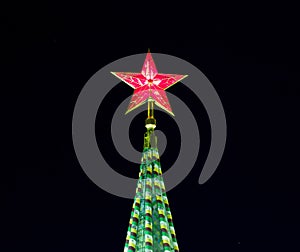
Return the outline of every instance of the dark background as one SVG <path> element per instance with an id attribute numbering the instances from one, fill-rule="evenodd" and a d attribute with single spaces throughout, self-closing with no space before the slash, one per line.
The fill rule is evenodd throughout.
<path id="1" fill-rule="evenodd" d="M 299 236 L 299 190 L 298 186 L 299 124 L 299 41 L 297 37 L 298 26 L 292 6 L 241 6 L 226 6 L 231 13 L 219 6 L 210 9 L 188 8 L 174 4 L 174 9 L 161 10 L 152 3 L 138 12 L 127 10 L 122 6 L 108 6 L 98 3 L 36 2 L 13 3 L 4 11 L 2 17 L 4 86 L 13 90 L 4 94 L 4 110 L 8 112 L 8 125 L 12 130 L 13 168 L 16 180 L 12 186 L 6 182 L 2 204 L 4 211 L 2 251 L 119 251 L 123 250 L 132 201 L 111 195 L 98 188 L 85 174 L 78 163 L 72 144 L 71 124 L 74 105 L 83 86 L 94 73 L 114 60 L 137 53 L 146 53 L 149 47 L 152 52 L 168 54 L 187 60 L 201 70 L 213 84 L 222 101 L 227 119 L 228 135 L 225 153 L 217 170 L 207 183 L 200 186 L 197 182 L 209 149 L 210 139 L 210 127 L 207 115 L 200 101 L 180 82 L 168 90 L 182 99 L 195 114 L 201 135 L 201 150 L 195 166 L 187 178 L 168 194 L 179 245 L 181 251 L 297 251 Z M 110 120 L 117 105 L 134 91 L 125 84 L 119 83 L 107 96 L 99 110 L 96 123 L 96 133 L 99 147 L 115 171 L 134 177 L 138 175 L 139 167 L 121 158 L 115 150 L 109 134 Z M 180 146 L 179 131 L 168 115 L 158 112 L 156 116 L 159 123 L 158 128 L 166 133 L 169 143 L 166 152 L 161 156 L 162 168 L 166 171 L 175 161 Z M 133 144 L 139 151 L 142 147 L 145 115 L 140 113 L 131 124 L 130 135 Z M 154 20 L 147 18 L 150 11 L 159 23 L 154 25 Z"/>

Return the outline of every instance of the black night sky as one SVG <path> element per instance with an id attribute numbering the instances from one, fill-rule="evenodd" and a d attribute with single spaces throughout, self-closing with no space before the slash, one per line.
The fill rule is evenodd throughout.
<path id="1" fill-rule="evenodd" d="M 72 113 L 77 98 L 86 81 L 97 71 L 114 60 L 137 53 L 146 53 L 149 47 L 153 53 L 170 54 L 188 61 L 201 70 L 213 84 L 222 101 L 226 115 L 228 131 L 226 147 L 222 160 L 217 170 L 207 183 L 199 186 L 198 179 L 210 146 L 210 126 L 207 114 L 201 102 L 180 82 L 168 90 L 182 99 L 195 114 L 201 137 L 201 149 L 195 166 L 186 179 L 168 194 L 180 250 L 184 252 L 249 251 L 298 251 L 299 243 L 299 162 L 297 158 L 299 154 L 299 41 L 296 36 L 298 27 L 290 8 L 286 10 L 277 5 L 280 14 L 276 15 L 269 9 L 254 8 L 236 16 L 214 13 L 218 18 L 202 18 L 184 8 L 174 22 L 147 23 L 142 15 L 130 21 L 128 16 L 121 16 L 122 8 L 112 9 L 101 4 L 45 2 L 10 5 L 2 15 L 4 51 L 2 55 L 5 82 L 3 86 L 11 87 L 12 91 L 4 95 L 8 117 L 7 124 L 13 132 L 13 168 L 16 180 L 11 187 L 6 181 L 2 203 L 5 236 L 1 236 L 1 251 L 40 251 L 44 252 L 77 251 L 123 251 L 132 200 L 116 197 L 97 187 L 85 174 L 77 160 L 72 142 Z M 96 119 L 96 134 L 100 149 L 110 165 L 118 172 L 136 178 L 140 167 L 119 156 L 114 147 L 110 135 L 110 125 L 112 116 L 119 103 L 134 91 L 126 84 L 120 83 L 113 88 L 101 105 Z M 166 133 L 169 143 L 166 151 L 161 157 L 162 169 L 167 170 L 175 161 L 179 150 L 180 136 L 178 128 L 167 114 L 156 112 L 158 128 Z M 139 114 L 132 122 L 129 133 L 133 146 L 142 151 L 145 114 Z"/>

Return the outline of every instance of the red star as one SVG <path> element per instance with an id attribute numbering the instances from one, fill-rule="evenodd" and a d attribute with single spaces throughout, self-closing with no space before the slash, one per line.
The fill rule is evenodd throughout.
<path id="1" fill-rule="evenodd" d="M 160 107 L 168 112 L 174 116 L 166 94 L 165 90 L 176 83 L 187 77 L 187 75 L 169 74 L 162 74 L 157 71 L 154 61 L 150 52 L 148 52 L 142 69 L 141 73 L 122 72 L 112 72 L 114 75 L 133 88 L 134 88 L 134 93 L 132 97 L 131 101 L 128 107 L 126 114 L 131 111 L 143 104 L 149 100 L 154 100 L 156 105 Z"/>

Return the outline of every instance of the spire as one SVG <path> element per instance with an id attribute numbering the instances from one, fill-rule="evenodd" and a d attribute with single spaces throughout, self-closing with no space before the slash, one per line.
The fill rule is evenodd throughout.
<path id="1" fill-rule="evenodd" d="M 144 148 L 141 161 L 139 177 L 137 187 L 126 237 L 124 252 L 143 252 L 147 251 L 152 252 L 178 252 L 179 250 L 172 216 L 169 203 L 165 189 L 159 155 L 157 147 L 157 140 L 154 131 L 147 129 L 144 139 Z"/>
<path id="2" fill-rule="evenodd" d="M 186 77 L 188 75 L 166 74 L 160 74 L 158 73 L 153 59 L 149 49 L 141 71 L 141 73 L 113 72 L 112 73 L 130 86 L 134 88 L 134 92 L 126 114 L 144 103 L 148 102 L 147 117 L 145 121 L 146 131 L 144 135 L 144 143 L 139 176 L 133 205 L 125 242 L 124 252 L 177 252 L 179 251 L 172 217 L 163 179 L 161 165 L 157 145 L 157 138 L 155 135 L 156 120 L 154 117 L 154 104 L 162 108 L 173 115 L 168 99 L 164 90 Z"/>

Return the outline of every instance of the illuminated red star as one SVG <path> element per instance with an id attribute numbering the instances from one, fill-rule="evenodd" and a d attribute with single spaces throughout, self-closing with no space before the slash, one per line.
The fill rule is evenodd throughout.
<path id="1" fill-rule="evenodd" d="M 133 88 L 134 88 L 134 92 L 126 113 L 126 114 L 131 111 L 143 104 L 149 100 L 154 100 L 156 105 L 160 107 L 168 112 L 174 116 L 166 94 L 165 90 L 176 83 L 187 77 L 187 75 L 169 74 L 162 74 L 157 71 L 154 61 L 150 52 L 148 52 L 144 63 L 142 69 L 141 73 L 121 72 L 112 72 L 114 75 Z"/>

